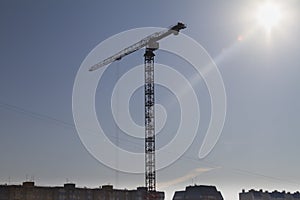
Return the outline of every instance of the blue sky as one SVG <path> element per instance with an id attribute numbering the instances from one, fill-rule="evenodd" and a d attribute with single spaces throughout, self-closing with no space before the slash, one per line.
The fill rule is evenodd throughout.
<path id="1" fill-rule="evenodd" d="M 205 1 L 152 1 L 148 4 L 141 1 L 31 1 L 0 1 L 0 8 L 0 93 L 0 183 L 19 183 L 33 176 L 39 185 L 62 185 L 67 179 L 81 186 L 94 187 L 110 183 L 119 188 L 134 188 L 144 184 L 144 174 L 127 174 L 110 169 L 92 157 L 80 141 L 74 125 L 72 113 L 72 92 L 76 74 L 85 57 L 102 41 L 113 35 L 130 29 L 142 27 L 167 27 L 179 21 L 186 23 L 188 28 L 183 32 L 201 44 L 215 61 L 223 78 L 227 96 L 227 114 L 224 129 L 216 146 L 208 156 L 201 160 L 196 156 L 209 120 L 209 95 L 203 80 L 199 77 L 199 83 L 195 86 L 203 115 L 200 124 L 201 129 L 194 142 L 187 152 L 172 165 L 158 172 L 158 189 L 168 192 L 166 198 L 171 199 L 174 190 L 180 190 L 191 184 L 203 184 L 216 185 L 226 199 L 238 199 L 238 193 L 243 188 L 248 189 L 255 188 L 259 189 L 295 191 L 299 189 L 300 181 L 298 152 L 300 100 L 299 66 L 300 48 L 298 38 L 300 29 L 298 21 L 299 17 L 300 4 L 297 0 L 275 1 L 282 8 L 282 19 L 272 30 L 268 36 L 263 27 L 259 26 L 255 18 L 257 7 L 265 1 L 223 1 L 219 0 Z M 104 79 L 97 91 L 97 99 L 110 98 L 102 94 L 109 94 L 109 87 L 104 86 L 115 82 L 129 67 L 122 69 L 120 64 L 113 64 L 105 74 Z M 187 70 L 180 72 L 187 76 L 193 72 L 188 64 L 162 51 L 157 51 L 157 62 L 168 64 L 181 71 L 184 64 Z M 143 111 L 143 93 L 141 88 L 133 95 L 130 110 L 137 123 L 142 123 Z M 163 101 L 175 98 L 167 88 L 158 87 L 157 91 L 158 101 L 166 106 L 167 111 L 176 112 Z M 135 65 L 143 63 L 142 50 L 121 61 Z M 99 103 L 97 112 L 101 120 L 105 103 Z M 110 128 L 113 138 L 118 132 L 113 124 Z M 127 141 L 120 141 L 120 146 L 132 145 Z M 175 115 L 173 120 L 178 120 Z"/>

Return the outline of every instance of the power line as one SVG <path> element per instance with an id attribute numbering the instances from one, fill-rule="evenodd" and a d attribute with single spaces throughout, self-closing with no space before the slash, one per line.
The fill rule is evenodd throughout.
<path id="1" fill-rule="evenodd" d="M 241 173 L 266 179 L 274 181 L 283 182 L 298 186 L 300 185 L 298 182 L 291 180 L 263 174 L 251 171 L 244 169 L 229 167 L 215 163 L 202 160 L 199 159 L 192 156 L 184 155 L 183 155 L 177 160 L 185 160 L 192 161 L 196 163 L 203 163 L 208 165 L 212 167 L 213 168 L 221 168 L 230 170 L 236 173 Z M 61 125 L 65 127 L 70 128 L 73 130 L 76 129 L 75 124 L 73 123 L 67 122 L 57 118 L 43 114 L 31 111 L 18 106 L 2 102 L 0 102 L 0 106 L 5 109 L 25 115 L 40 120 L 44 120 L 54 122 L 59 125 Z M 121 138 L 118 135 L 116 136 L 111 135 L 110 137 L 117 139 L 118 144 L 120 142 L 124 144 L 128 144 L 129 143 L 137 148 L 143 148 L 144 146 L 143 144 L 135 142 L 129 139 Z M 85 131 L 96 133 L 96 131 L 90 130 L 85 129 Z M 174 153 L 172 152 L 166 152 L 172 154 Z"/>
<path id="2" fill-rule="evenodd" d="M 18 106 L 2 102 L 0 102 L 0 106 L 1 106 L 6 109 L 9 110 L 25 115 L 26 115 L 33 118 L 41 120 L 46 120 L 58 123 L 58 124 L 66 126 L 70 128 L 75 128 L 75 127 L 73 123 L 66 122 L 60 119 L 56 118 L 43 114 L 42 114 L 28 110 Z"/>

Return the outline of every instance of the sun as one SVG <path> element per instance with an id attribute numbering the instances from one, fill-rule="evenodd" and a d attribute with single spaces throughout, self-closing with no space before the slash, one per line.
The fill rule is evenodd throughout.
<path id="1" fill-rule="evenodd" d="M 257 17 L 258 23 L 266 29 L 266 31 L 270 32 L 272 28 L 278 24 L 281 18 L 281 11 L 279 6 L 271 2 L 267 2 L 259 7 L 257 13 Z"/>

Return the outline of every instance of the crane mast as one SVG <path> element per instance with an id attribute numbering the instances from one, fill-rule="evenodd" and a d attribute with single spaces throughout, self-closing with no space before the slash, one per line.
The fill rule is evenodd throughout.
<path id="1" fill-rule="evenodd" d="M 177 35 L 181 29 L 186 28 L 185 24 L 178 22 L 177 24 L 169 28 L 169 29 L 154 33 L 126 48 L 113 55 L 98 63 L 92 66 L 88 71 L 94 71 L 115 61 L 119 60 L 125 56 L 134 52 L 146 46 L 144 57 L 144 73 L 145 82 L 144 87 L 145 119 L 145 185 L 147 189 L 148 194 L 156 191 L 156 179 L 155 156 L 155 112 L 154 81 L 154 58 L 155 56 L 154 51 L 158 49 L 159 45 L 158 41 L 172 34 Z"/>
<path id="2" fill-rule="evenodd" d="M 145 184 L 147 188 L 147 191 L 156 191 L 156 183 L 155 160 L 155 110 L 154 104 L 155 106 L 154 93 L 154 58 L 155 54 L 152 52 L 156 49 L 152 48 L 146 48 L 146 51 L 144 55 L 145 60 L 144 61 L 145 83 L 144 87 L 145 99 Z"/>

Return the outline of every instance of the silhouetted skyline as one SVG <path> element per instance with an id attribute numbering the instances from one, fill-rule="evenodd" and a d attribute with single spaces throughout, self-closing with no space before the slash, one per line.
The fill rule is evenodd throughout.
<path id="1" fill-rule="evenodd" d="M 300 180 L 298 152 L 299 146 L 300 80 L 298 76 L 300 72 L 299 64 L 300 50 L 298 39 L 300 30 L 299 21 L 300 2 L 295 0 L 275 1 L 282 9 L 282 19 L 269 33 L 257 23 L 256 12 L 262 1 L 223 1 L 219 0 L 205 1 L 169 1 L 145 3 L 141 1 L 59 1 L 14 1 L 2 0 L 0 4 L 0 92 L 0 184 L 9 183 L 19 183 L 32 176 L 39 185 L 52 185 L 63 184 L 67 179 L 81 186 L 93 187 L 104 184 L 111 184 L 119 188 L 131 188 L 144 184 L 144 174 L 131 174 L 118 172 L 109 168 L 92 157 L 81 142 L 74 125 L 72 110 L 72 90 L 77 71 L 85 58 L 99 43 L 116 34 L 130 29 L 144 27 L 166 27 L 179 21 L 184 22 L 188 28 L 183 32 L 202 45 L 215 62 L 222 76 L 227 96 L 227 109 L 225 125 L 220 138 L 211 153 L 203 159 L 198 159 L 198 153 L 211 117 L 210 98 L 204 79 L 197 75 L 194 86 L 201 113 L 200 128 L 194 142 L 181 158 L 171 165 L 157 172 L 157 189 L 166 192 L 166 199 L 171 199 L 173 191 L 180 190 L 190 184 L 216 185 L 226 199 L 238 199 L 238 192 L 245 188 L 264 188 L 271 191 L 280 188 L 289 191 L 299 191 Z M 98 117 L 112 142 L 129 151 L 143 152 L 143 141 L 135 138 L 129 139 L 113 122 L 109 101 L 113 86 L 122 75 L 134 66 L 143 64 L 143 49 L 114 64 L 105 72 L 97 88 L 96 101 Z M 167 88 L 158 85 L 156 93 L 156 102 L 162 104 L 169 114 L 166 128 L 158 135 L 162 140 L 157 141 L 157 147 L 161 148 L 173 138 L 173 133 L 178 127 L 180 116 L 179 103 L 173 93 Z M 188 62 L 159 49 L 155 61 L 170 66 L 189 79 L 196 73 Z M 131 98 L 129 105 L 132 117 L 137 124 L 143 125 L 143 88 L 138 88 Z M 117 159 L 117 155 L 112 154 L 112 159 Z"/>

